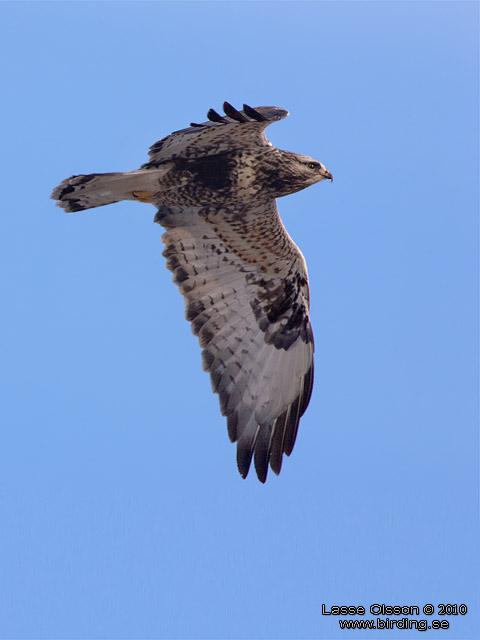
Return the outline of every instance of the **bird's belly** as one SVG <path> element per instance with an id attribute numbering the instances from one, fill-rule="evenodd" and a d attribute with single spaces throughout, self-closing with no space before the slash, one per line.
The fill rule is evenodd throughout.
<path id="1" fill-rule="evenodd" d="M 260 188 L 255 173 L 255 158 L 242 153 L 232 154 L 223 153 L 216 155 L 208 156 L 191 160 L 187 159 L 176 160 L 177 169 L 170 178 L 170 183 L 165 191 L 161 195 L 162 202 L 168 205 L 204 206 L 225 204 L 232 201 L 245 202 L 255 197 Z"/>

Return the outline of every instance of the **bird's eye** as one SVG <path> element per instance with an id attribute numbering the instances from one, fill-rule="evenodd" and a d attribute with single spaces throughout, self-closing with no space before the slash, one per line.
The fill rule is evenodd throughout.
<path id="1" fill-rule="evenodd" d="M 319 165 L 316 163 L 311 162 L 307 164 L 310 169 L 314 169 L 318 168 Z"/>

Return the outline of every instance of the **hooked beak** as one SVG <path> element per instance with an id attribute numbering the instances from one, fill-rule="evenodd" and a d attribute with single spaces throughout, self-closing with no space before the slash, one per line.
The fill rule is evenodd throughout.
<path id="1" fill-rule="evenodd" d="M 332 181 L 333 183 L 333 176 L 327 169 L 323 169 L 320 173 L 324 179 L 328 179 Z"/>

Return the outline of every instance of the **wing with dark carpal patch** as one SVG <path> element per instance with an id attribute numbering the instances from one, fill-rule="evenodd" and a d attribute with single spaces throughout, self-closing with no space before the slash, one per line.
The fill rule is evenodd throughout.
<path id="1" fill-rule="evenodd" d="M 210 372 L 213 391 L 219 394 L 221 413 L 227 417 L 228 433 L 231 440 L 237 443 L 237 464 L 242 477 L 246 477 L 253 457 L 257 475 L 263 483 L 266 479 L 269 464 L 275 473 L 280 473 L 283 453 L 290 455 L 294 445 L 300 418 L 307 408 L 313 384 L 313 338 L 309 317 L 309 300 L 307 274 L 303 256 L 288 235 L 279 218 L 275 202 L 251 205 L 249 210 L 240 212 L 227 208 L 217 212 L 209 210 L 160 207 L 155 220 L 167 229 L 163 237 L 168 268 L 173 272 L 173 279 L 185 299 L 186 315 L 203 350 L 202 357 L 204 370 Z"/>
<path id="2" fill-rule="evenodd" d="M 184 158 L 204 156 L 225 151 L 232 151 L 254 145 L 259 146 L 271 145 L 264 136 L 265 128 L 270 124 L 288 116 L 288 110 L 276 107 L 258 107 L 254 109 L 245 104 L 242 111 L 238 111 L 226 101 L 223 106 L 226 114 L 222 116 L 211 108 L 207 115 L 209 121 L 199 124 L 194 123 L 188 128 L 173 133 L 152 145 L 149 152 L 150 160 L 141 168 L 153 168 L 167 160 L 171 160 L 178 156 Z"/>

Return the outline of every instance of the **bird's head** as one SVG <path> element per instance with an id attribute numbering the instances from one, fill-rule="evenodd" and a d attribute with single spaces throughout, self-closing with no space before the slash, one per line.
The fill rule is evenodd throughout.
<path id="1" fill-rule="evenodd" d="M 311 185 L 326 179 L 333 181 L 333 177 L 323 164 L 308 156 L 285 151 L 280 151 L 280 161 L 277 184 L 279 188 L 279 195 L 286 195 L 303 189 Z"/>
<path id="2" fill-rule="evenodd" d="M 309 185 L 327 179 L 333 181 L 333 177 L 323 164 L 308 156 L 297 154 L 291 154 L 293 160 L 297 171 L 300 175 L 305 176 L 305 178 L 309 180 Z"/>

